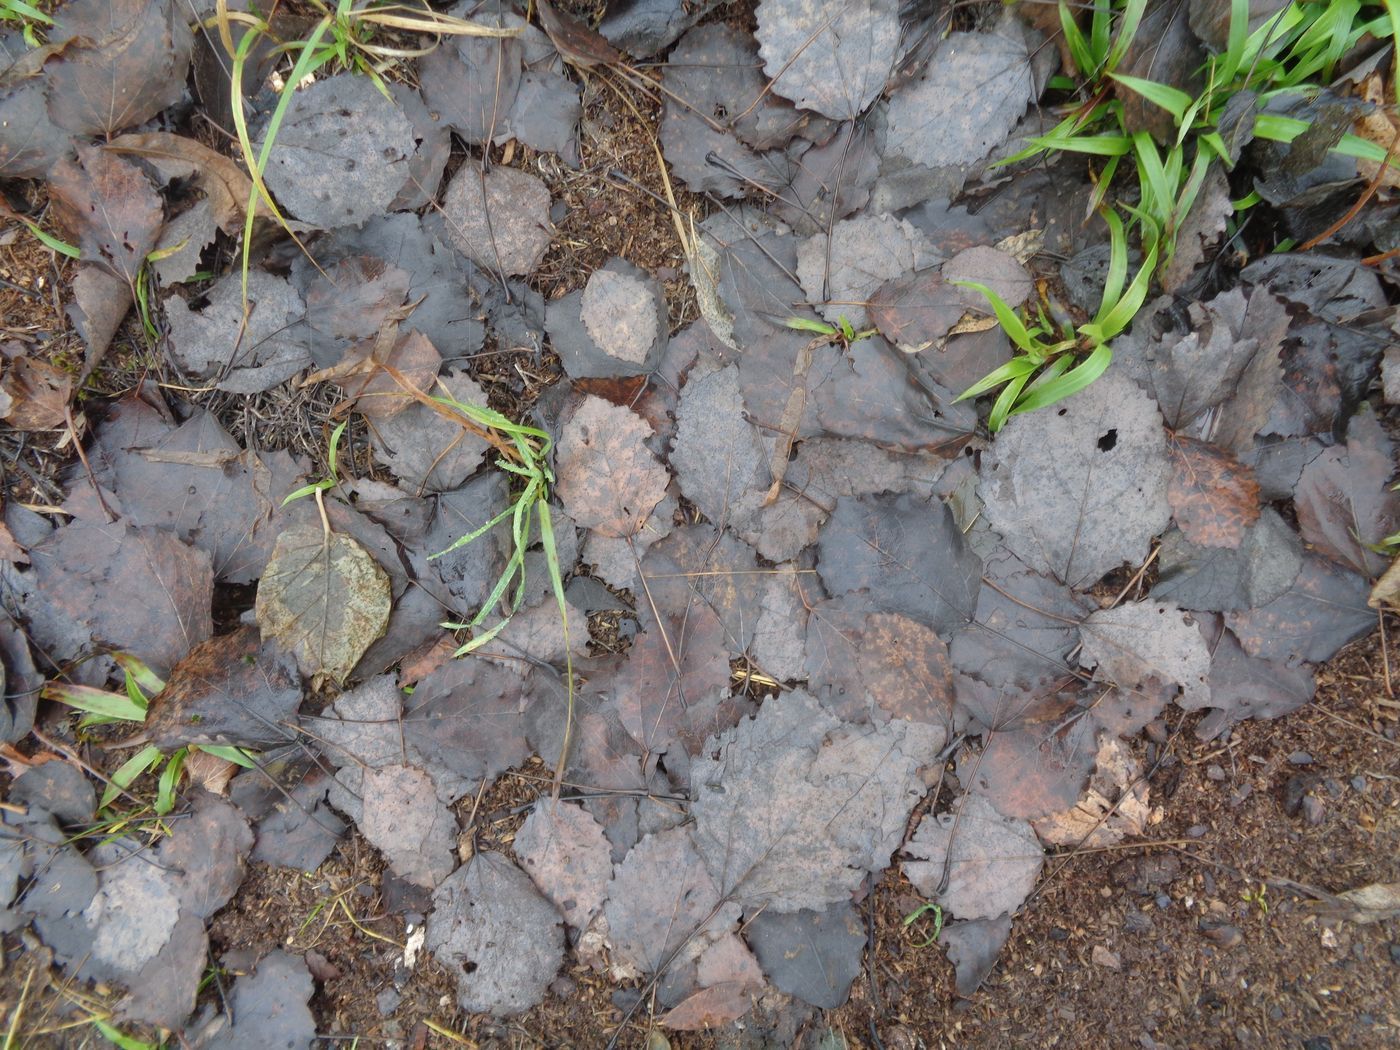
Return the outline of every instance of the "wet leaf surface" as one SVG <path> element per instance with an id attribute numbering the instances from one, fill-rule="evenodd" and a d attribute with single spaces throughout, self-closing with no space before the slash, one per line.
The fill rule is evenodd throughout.
<path id="1" fill-rule="evenodd" d="M 979 754 L 963 753 L 957 764 L 958 778 L 970 791 L 986 796 L 1003 815 L 1031 820 L 1065 809 L 1077 800 L 1094 764 L 1094 745 L 1084 739 L 1085 733 L 1079 728 L 1054 732 L 1039 726 L 994 731 Z"/>
<path id="2" fill-rule="evenodd" d="M 305 342 L 298 330 L 306 311 L 301 297 L 285 280 L 257 270 L 249 275 L 246 326 L 241 284 L 237 274 L 220 279 L 209 292 L 207 305 L 197 313 L 178 297 L 171 297 L 165 304 L 171 330 L 169 349 L 172 361 L 191 378 L 211 381 L 222 390 L 244 394 L 261 392 L 289 379 L 312 362 Z"/>
<path id="3" fill-rule="evenodd" d="M 842 902 L 821 911 L 801 911 L 787 915 L 764 910 L 745 924 L 744 933 L 767 977 L 779 990 L 820 1008 L 832 1009 L 844 1003 L 859 972 L 867 935 L 859 914 L 851 904 Z"/>
<path id="4" fill-rule="evenodd" d="M 80 146 L 76 160 L 64 160 L 48 174 L 56 220 L 79 249 L 84 260 L 101 265 L 131 286 L 155 243 L 164 220 L 160 198 L 139 168 L 118 156 L 95 147 Z"/>
<path id="5" fill-rule="evenodd" d="M 1238 549 L 1202 547 L 1193 544 L 1178 531 L 1170 531 L 1163 537 L 1159 555 L 1159 576 L 1152 597 L 1170 600 L 1184 608 L 1217 612 L 1251 608 L 1272 602 L 1292 585 L 1302 564 L 1303 547 L 1296 533 L 1270 508 L 1263 509 L 1259 522 L 1247 530 Z"/>
<path id="6" fill-rule="evenodd" d="M 229 1009 L 232 1016 L 227 1030 L 221 1037 L 222 1044 L 235 1050 L 275 1047 L 301 1048 L 310 1046 L 316 1035 L 316 1024 L 308 1004 L 314 992 L 314 982 L 303 958 L 281 950 L 275 950 L 260 960 L 253 974 L 240 976 L 234 984 Z"/>
<path id="7" fill-rule="evenodd" d="M 1310 551 L 1303 556 L 1302 566 L 1293 583 L 1281 596 L 1266 604 L 1240 612 L 1226 612 L 1226 622 L 1249 655 L 1296 665 L 1299 661 L 1324 662 L 1348 642 L 1365 634 L 1375 622 L 1375 612 L 1365 604 L 1369 590 L 1365 578 Z"/>
<path id="8" fill-rule="evenodd" d="M 364 770 L 361 780 L 362 814 L 357 823 L 367 840 L 385 855 L 393 872 L 414 884 L 431 889 L 448 876 L 456 865 L 455 853 L 457 825 L 453 816 L 434 794 L 432 780 L 421 770 L 405 765 L 388 765 L 380 768 Z"/>

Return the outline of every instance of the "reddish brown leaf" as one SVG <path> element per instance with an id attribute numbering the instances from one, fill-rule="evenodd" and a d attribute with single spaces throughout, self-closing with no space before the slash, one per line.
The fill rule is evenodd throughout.
<path id="1" fill-rule="evenodd" d="M 669 476 L 643 442 L 652 435 L 650 426 L 636 414 L 599 398 L 588 397 L 564 426 L 557 453 L 558 494 L 577 524 L 606 536 L 626 538 L 634 535 L 664 496 Z"/>
<path id="2" fill-rule="evenodd" d="M 742 1017 L 752 1005 L 752 987 L 739 982 L 726 982 L 699 991 L 682 1002 L 665 1016 L 661 1022 L 667 1028 L 682 1031 L 695 1031 L 728 1025 Z"/>
<path id="3" fill-rule="evenodd" d="M 1238 548 L 1244 537 L 1246 529 L 1258 520 L 1260 513 L 1259 486 L 1252 471 L 1225 450 L 1190 438 L 1175 436 L 1170 441 L 1173 471 L 1168 491 L 1168 499 L 1178 526 L 1188 539 L 1200 546 Z"/>
<path id="4" fill-rule="evenodd" d="M 72 393 L 72 377 L 45 362 L 24 357 L 17 357 L 8 363 L 7 371 L 0 379 L 0 389 L 10 400 L 10 408 L 4 417 L 8 426 L 21 431 L 48 430 L 63 426 L 66 419 L 66 408 Z"/>
<path id="5" fill-rule="evenodd" d="M 573 66 L 586 69 L 600 64 L 611 65 L 621 60 L 623 56 L 600 35 L 572 16 L 558 11 L 546 0 L 537 0 L 536 7 L 542 26 L 562 58 Z"/>
<path id="6" fill-rule="evenodd" d="M 166 132 L 123 134 L 107 144 L 106 150 L 140 157 L 156 169 L 165 180 L 194 178 L 210 203 L 215 221 L 224 232 L 231 234 L 240 233 L 252 186 L 250 178 L 235 161 L 194 139 Z M 263 218 L 272 218 L 266 204 L 259 199 L 255 213 Z"/>
<path id="7" fill-rule="evenodd" d="M 1076 802 L 1094 764 L 1096 746 L 1086 721 L 1082 720 L 1075 727 L 1050 735 L 1032 728 L 997 732 L 992 735 L 980 755 L 965 753 L 958 760 L 957 773 L 960 780 L 969 790 L 986 796 L 1004 816 L 1033 820 L 1067 808 Z"/>
<path id="8" fill-rule="evenodd" d="M 101 263 L 132 286 L 148 254 L 154 249 L 163 221 L 162 203 L 147 177 L 133 164 L 96 147 L 79 146 L 77 160 L 63 159 L 48 177 L 51 200 L 57 223 L 76 243 L 85 262 Z"/>

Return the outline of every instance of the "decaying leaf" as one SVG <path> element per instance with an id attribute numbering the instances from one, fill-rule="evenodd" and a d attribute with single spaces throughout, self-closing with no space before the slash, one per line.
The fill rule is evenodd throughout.
<path id="1" fill-rule="evenodd" d="M 823 1009 L 834 1009 L 846 1003 L 853 982 L 859 973 L 867 936 L 863 920 L 854 905 L 842 901 L 822 911 L 805 910 L 787 915 L 765 910 L 745 923 L 744 934 L 769 980 L 781 991 Z"/>
<path id="2" fill-rule="evenodd" d="M 1252 472 L 1226 450 L 1181 435 L 1173 435 L 1168 442 L 1172 457 L 1173 472 L 1168 489 L 1168 500 L 1178 527 L 1188 540 L 1199 546 L 1237 548 L 1244 540 L 1247 528 L 1257 521 L 1260 513 L 1259 486 Z"/>
<path id="3" fill-rule="evenodd" d="M 1092 613 L 1080 627 L 1083 649 L 1082 662 L 1096 665 L 1096 676 L 1126 690 L 1165 685 L 1178 686 L 1185 701 L 1193 706 L 1205 706 L 1209 700 L 1210 655 L 1193 620 L 1174 604 L 1147 601 L 1126 604 Z"/>
<path id="4" fill-rule="evenodd" d="M 1238 549 L 1198 546 L 1189 542 L 1180 531 L 1172 530 L 1163 537 L 1158 557 L 1159 579 L 1151 594 L 1156 599 L 1167 599 L 1186 609 L 1220 612 L 1247 609 L 1266 604 L 1281 596 L 1293 583 L 1302 564 L 1303 546 L 1298 536 L 1272 508 L 1265 507 L 1255 525 L 1247 529 Z"/>
<path id="5" fill-rule="evenodd" d="M 1032 77 L 1026 45 L 1013 21 L 991 33 L 954 33 L 943 40 L 930 58 L 925 75 L 895 93 L 890 101 L 888 153 L 929 168 L 977 163 L 1004 139 L 1032 101 Z"/>
<path id="6" fill-rule="evenodd" d="M 798 247 L 796 273 L 808 300 L 828 322 L 837 323 L 843 316 L 856 330 L 868 326 L 866 302 L 889 280 L 930 265 L 936 258 L 927 239 L 909 222 L 886 215 L 874 216 L 867 215 L 841 221 L 829 233 L 822 231 L 801 242 Z"/>
<path id="7" fill-rule="evenodd" d="M 946 737 L 943 728 L 898 720 L 874 728 L 844 724 L 825 711 L 810 694 L 799 690 L 768 700 L 755 718 L 715 737 L 692 765 L 696 846 L 721 890 L 749 908 L 764 904 L 777 912 L 817 909 L 847 898 L 868 871 L 883 869 L 900 840 L 908 812 L 926 789 L 916 772 L 933 759 Z"/>
<path id="8" fill-rule="evenodd" d="M 945 925 L 938 942 L 944 946 L 949 959 L 955 966 L 958 995 L 968 998 L 972 996 L 991 972 L 1011 930 L 1011 916 L 1005 915 L 994 918 L 955 922 Z"/>
<path id="9" fill-rule="evenodd" d="M 556 491 L 578 525 L 594 529 L 605 536 L 624 538 L 635 535 L 665 494 L 668 476 L 644 443 L 652 428 L 635 413 L 594 396 L 588 396 L 566 423 L 558 446 Z"/>
<path id="10" fill-rule="evenodd" d="M 64 159 L 49 175 L 49 188 L 56 221 L 80 250 L 82 259 L 105 267 L 133 287 L 138 274 L 154 246 L 164 220 L 161 200 L 145 175 L 132 163 L 96 147 L 80 146 L 75 160 Z"/>
<path id="11" fill-rule="evenodd" d="M 523 867 L 544 895 L 551 900 L 571 927 L 581 933 L 602 908 L 613 872 L 609 845 L 601 825 L 581 806 L 548 800 L 538 801 L 515 836 L 513 848 Z"/>
<path id="12" fill-rule="evenodd" d="M 727 982 L 702 989 L 690 996 L 661 1018 L 662 1025 L 673 1030 L 694 1031 L 723 1027 L 736 1021 L 752 1008 L 755 989 L 739 982 Z"/>
<path id="13" fill-rule="evenodd" d="M 412 123 L 394 101 L 386 97 L 369 77 L 347 72 L 317 81 L 293 94 L 270 154 L 264 175 L 268 187 L 294 216 L 311 225 L 326 228 L 358 224 L 383 212 L 408 181 L 415 145 Z"/>
<path id="14" fill-rule="evenodd" d="M 1367 634 L 1375 625 L 1376 612 L 1367 606 L 1368 586 L 1365 578 L 1315 553 L 1305 553 L 1302 566 L 1291 586 L 1279 597 L 1265 605 L 1243 611 L 1226 613 L 1226 622 L 1249 655 L 1296 665 L 1299 661 L 1324 662 L 1348 642 Z"/>
<path id="15" fill-rule="evenodd" d="M 1372 578 L 1385 570 L 1386 558 L 1367 546 L 1400 531 L 1400 493 L 1391 488 L 1395 465 L 1393 447 L 1375 414 L 1368 411 L 1354 416 L 1349 426 L 1347 445 L 1328 448 L 1303 468 L 1295 498 L 1299 527 L 1304 540 L 1323 553 Z"/>
<path id="16" fill-rule="evenodd" d="M 393 871 L 411 883 L 431 889 L 447 877 L 455 866 L 457 823 L 451 812 L 436 797 L 432 781 L 424 771 L 406 765 L 389 765 L 364 771 L 361 780 L 362 815 L 357 822 L 366 839 L 385 854 Z"/>
<path id="17" fill-rule="evenodd" d="M 925 817 L 903 851 L 914 859 L 902 862 L 904 874 L 922 895 L 941 904 L 950 914 L 963 919 L 994 918 L 1003 914 L 1014 914 L 1034 887 L 1043 864 L 1043 851 L 1029 822 L 1002 816 L 984 796 L 971 794 L 963 796 L 950 812 Z"/>
<path id="18" fill-rule="evenodd" d="M 459 1005 L 464 1011 L 504 1016 L 520 1013 L 541 1001 L 563 959 L 564 933 L 555 908 L 539 894 L 528 877 L 500 853 L 480 852 L 439 886 L 433 896 L 433 910 L 428 920 L 426 946 L 456 979 Z"/>
<path id="19" fill-rule="evenodd" d="M 373 641 L 383 634 L 389 618 L 391 599 L 389 579 L 359 543 L 340 532 L 326 533 L 316 525 L 300 525 L 284 530 L 279 536 L 257 591 L 255 614 L 264 638 L 274 638 L 295 657 L 304 676 L 342 684 Z"/>
<path id="20" fill-rule="evenodd" d="M 898 3 L 894 0 L 853 0 L 836 8 L 813 0 L 762 0 L 758 8 L 758 38 L 765 71 L 774 83 L 774 90 L 799 106 L 838 120 L 857 118 L 881 92 L 894 62 L 899 38 Z"/>
<path id="21" fill-rule="evenodd" d="M 250 625 L 195 646 L 173 669 L 163 690 L 151 700 L 145 725 L 150 742 L 168 751 L 191 744 L 247 746 L 260 750 L 295 740 L 292 726 L 303 695 L 295 661 L 274 642 L 260 642 L 257 629 Z"/>
<path id="22" fill-rule="evenodd" d="M 1160 415 L 1154 403 L 1125 378 L 1111 371 L 1095 383 L 1047 411 L 1014 416 L 999 433 L 983 463 L 980 489 L 990 523 L 1012 551 L 1031 568 L 1047 572 L 1076 588 L 1091 584 L 1126 561 L 1136 563 L 1146 558 L 1150 541 L 1164 530 L 1170 518 L 1167 491 L 1171 468 Z"/>
<path id="23" fill-rule="evenodd" d="M 8 408 L 3 417 L 9 426 L 20 431 L 50 430 L 63 426 L 67 419 L 67 409 L 72 393 L 72 377 L 46 361 L 25 356 L 16 356 L 6 362 L 4 374 L 0 378 L 0 390 L 7 399 Z"/>
<path id="24" fill-rule="evenodd" d="M 1069 807 L 1076 802 L 1093 766 L 1095 747 L 1082 721 L 1069 728 L 1057 731 L 1039 725 L 992 732 L 980 753 L 964 752 L 957 761 L 957 773 L 961 783 L 971 791 L 986 795 L 1002 815 L 1032 820 Z"/>
<path id="25" fill-rule="evenodd" d="M 1032 824 L 1041 841 L 1049 845 L 1077 848 L 1096 848 L 1114 845 L 1125 838 L 1140 836 L 1161 816 L 1160 808 L 1154 811 L 1149 804 L 1150 789 L 1139 762 L 1118 738 L 1104 732 L 1100 737 L 1095 769 L 1084 795 L 1071 807 L 1035 820 Z"/>
<path id="26" fill-rule="evenodd" d="M 497 167 L 483 175 L 475 164 L 467 164 L 462 167 L 449 183 L 442 202 L 443 215 L 451 242 L 470 259 L 488 270 L 512 276 L 530 274 L 541 260 L 552 238 L 552 228 L 549 221 L 550 194 L 543 182 L 529 173 L 512 168 Z"/>
<path id="27" fill-rule="evenodd" d="M 154 167 L 166 181 L 191 178 L 199 185 L 212 209 L 212 217 L 219 228 L 232 235 L 240 231 L 252 188 L 250 177 L 235 161 L 195 139 L 166 132 L 146 132 L 121 135 L 106 144 L 106 150 L 139 158 Z M 260 199 L 255 212 L 265 218 L 271 217 L 265 204 Z"/>

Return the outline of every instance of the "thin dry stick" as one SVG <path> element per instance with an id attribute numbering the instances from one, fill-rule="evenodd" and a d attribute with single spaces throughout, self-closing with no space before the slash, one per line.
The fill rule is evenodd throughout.
<path id="1" fill-rule="evenodd" d="M 1383 161 L 1364 191 L 1348 211 L 1325 230 L 1306 241 L 1296 250 L 1300 252 L 1308 251 L 1332 237 L 1350 222 L 1372 198 L 1378 190 L 1383 177 L 1389 169 L 1391 160 L 1400 141 L 1400 126 L 1395 131 Z"/>

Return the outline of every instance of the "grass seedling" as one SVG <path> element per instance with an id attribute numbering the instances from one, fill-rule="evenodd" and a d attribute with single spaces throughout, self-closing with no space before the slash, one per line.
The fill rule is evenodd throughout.
<path id="1" fill-rule="evenodd" d="M 348 420 L 337 425 L 332 432 L 328 447 L 326 476 L 295 490 L 286 496 L 280 505 L 284 507 L 298 500 L 314 494 L 323 493 L 335 487 L 338 482 L 338 460 L 339 446 L 345 430 L 348 424 Z"/>
<path id="2" fill-rule="evenodd" d="M 944 922 L 944 916 L 940 905 L 931 902 L 927 902 L 903 918 L 902 925 L 907 931 L 923 916 L 931 913 L 933 918 L 933 926 L 932 933 L 923 941 L 913 944 L 917 948 L 926 948 L 936 943 L 941 933 Z"/>
<path id="3" fill-rule="evenodd" d="M 1110 231 L 1110 261 L 1099 308 L 1092 320 L 1073 328 L 1067 323 L 1057 326 L 1047 318 L 1043 306 L 1038 306 L 1034 318 L 1028 310 L 1019 316 L 994 290 L 974 282 L 956 282 L 983 294 L 1018 352 L 1014 358 L 961 393 L 959 401 L 1002 388 L 989 415 L 989 428 L 996 433 L 1010 416 L 1056 403 L 1086 387 L 1106 371 L 1112 356 L 1110 341 L 1123 331 L 1144 303 L 1156 261 L 1156 247 L 1151 248 L 1131 283 L 1127 283 L 1128 249 L 1123 222 L 1111 208 L 1101 211 Z"/>
<path id="4" fill-rule="evenodd" d="M 873 327 L 857 331 L 843 313 L 835 325 L 820 320 L 796 317 L 783 318 L 782 323 L 785 327 L 795 330 L 824 336 L 831 342 L 847 350 L 854 343 L 877 334 L 877 329 Z"/>
<path id="5" fill-rule="evenodd" d="M 56 701 L 84 713 L 79 728 L 123 722 L 144 723 L 151 698 L 164 688 L 165 682 L 141 661 L 127 654 L 117 654 L 113 657 L 124 672 L 124 691 L 120 693 L 85 686 L 56 682 L 47 683 L 41 695 L 45 699 Z M 227 746 L 190 744 L 167 755 L 155 746 L 145 746 L 113 772 L 99 802 L 101 814 L 143 774 L 160 769 L 153 809 L 158 816 L 164 816 L 173 810 L 177 802 L 177 790 L 190 751 L 204 751 L 246 768 L 255 768 L 256 762 L 244 748 Z"/>

